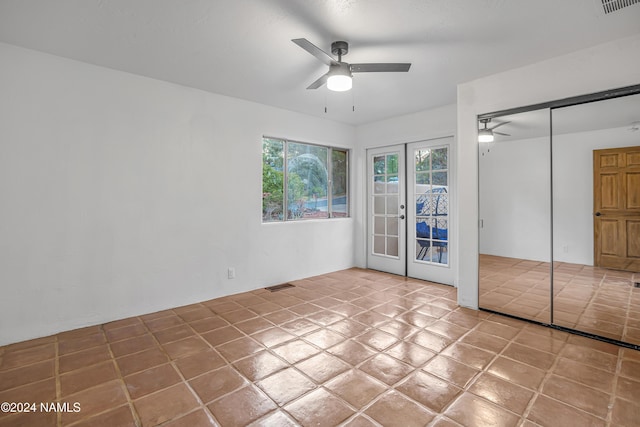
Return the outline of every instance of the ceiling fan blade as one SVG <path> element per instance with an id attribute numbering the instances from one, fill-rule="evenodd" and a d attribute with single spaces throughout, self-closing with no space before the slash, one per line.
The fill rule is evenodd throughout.
<path id="1" fill-rule="evenodd" d="M 506 136 L 510 136 L 512 135 L 500 132 L 493 131 L 493 134 L 497 135 Z"/>
<path id="2" fill-rule="evenodd" d="M 311 84 L 306 88 L 309 89 L 317 89 L 323 86 L 326 82 L 328 78 L 329 74 L 330 73 L 326 73 Z"/>
<path id="3" fill-rule="evenodd" d="M 491 130 L 495 129 L 506 124 L 510 123 L 510 121 L 506 121 L 506 122 L 499 123 L 494 126 L 489 128 Z"/>
<path id="4" fill-rule="evenodd" d="M 411 65 L 410 63 L 362 63 L 360 64 L 350 64 L 351 70 L 353 73 L 364 72 L 408 72 Z"/>
<path id="5" fill-rule="evenodd" d="M 314 56 L 326 65 L 330 65 L 338 63 L 332 57 L 310 42 L 304 38 L 300 38 L 298 39 L 292 39 L 292 43 L 293 42 Z"/>

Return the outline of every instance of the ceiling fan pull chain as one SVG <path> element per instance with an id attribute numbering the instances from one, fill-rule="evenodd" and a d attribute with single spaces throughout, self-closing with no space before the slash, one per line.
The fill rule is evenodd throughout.
<path id="1" fill-rule="evenodd" d="M 353 90 L 351 91 L 352 99 L 352 112 L 355 112 L 355 95 Z"/>

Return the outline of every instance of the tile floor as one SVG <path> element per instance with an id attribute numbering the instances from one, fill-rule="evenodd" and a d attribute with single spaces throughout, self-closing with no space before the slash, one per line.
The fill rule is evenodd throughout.
<path id="1" fill-rule="evenodd" d="M 626 272 L 600 268 L 578 264 L 554 263 L 554 324 L 633 344 L 640 345 L 640 288 L 635 288 L 633 283 L 640 280 L 640 273 Z M 480 255 L 480 285 L 479 294 L 481 307 L 546 323 L 550 322 L 550 278 L 549 263 L 512 258 L 484 255 Z"/>
<path id="2" fill-rule="evenodd" d="M 0 413 L 0 426 L 280 426 L 546 426 L 637 426 L 640 419 L 640 352 L 492 314 L 457 307 L 454 288 L 361 269 L 350 269 L 294 282 L 295 287 L 275 292 L 258 290 L 16 344 L 0 348 L 0 402 L 68 402 L 68 410 L 60 412 Z M 73 412 L 77 401 L 81 411 Z"/>

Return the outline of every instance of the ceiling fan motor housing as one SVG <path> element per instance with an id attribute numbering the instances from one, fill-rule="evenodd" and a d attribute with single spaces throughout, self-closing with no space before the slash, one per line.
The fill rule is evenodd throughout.
<path id="1" fill-rule="evenodd" d="M 349 47 L 348 43 L 345 41 L 336 41 L 331 44 L 331 50 L 332 54 L 336 55 L 340 58 L 345 55 L 348 53 Z"/>

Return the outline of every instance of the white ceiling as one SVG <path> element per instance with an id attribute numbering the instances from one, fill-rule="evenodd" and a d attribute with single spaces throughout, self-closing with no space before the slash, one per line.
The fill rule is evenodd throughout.
<path id="1" fill-rule="evenodd" d="M 359 124 L 454 103 L 457 84 L 587 47 L 640 33 L 640 3 L 607 15 L 602 10 L 600 0 L 197 0 L 0 0 L 0 41 L 115 69 L 351 124 Z M 333 40 L 347 40 L 350 44 L 350 53 L 343 59 L 348 62 L 409 62 L 413 64 L 409 73 L 365 73 L 354 76 L 354 90 L 344 93 L 329 92 L 325 87 L 314 91 L 304 89 L 328 69 L 318 60 L 290 41 L 294 38 L 306 38 L 328 53 Z"/>

